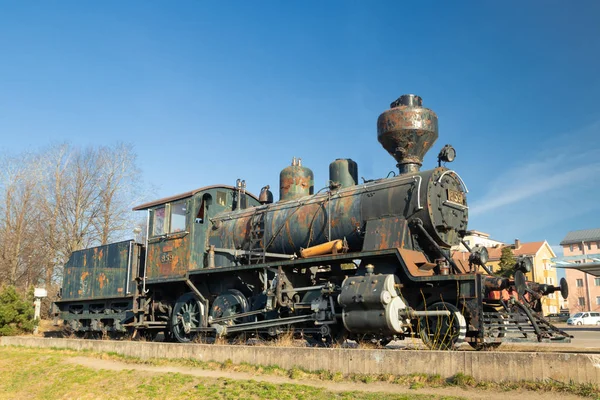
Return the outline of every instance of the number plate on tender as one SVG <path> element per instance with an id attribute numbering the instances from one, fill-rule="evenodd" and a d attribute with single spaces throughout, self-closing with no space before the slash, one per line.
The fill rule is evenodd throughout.
<path id="1" fill-rule="evenodd" d="M 463 205 L 465 204 L 464 197 L 464 193 L 460 191 L 449 189 L 447 191 L 448 197 L 448 201 Z"/>

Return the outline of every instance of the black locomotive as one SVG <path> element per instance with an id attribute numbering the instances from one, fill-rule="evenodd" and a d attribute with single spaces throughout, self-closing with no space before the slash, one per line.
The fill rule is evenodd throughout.
<path id="1" fill-rule="evenodd" d="M 267 185 L 257 197 L 247 192 L 243 180 L 233 186 L 210 186 L 136 207 L 148 211 L 147 238 L 144 244 L 128 241 L 75 252 L 65 267 L 62 297 L 56 304 L 65 327 L 77 333 L 128 333 L 150 336 L 160 333 L 180 342 L 190 342 L 196 337 L 252 335 L 273 337 L 290 330 L 324 342 L 350 337 L 356 340 L 376 340 L 382 343 L 415 335 L 431 348 L 450 349 L 466 341 L 476 348 L 496 346 L 506 340 L 569 340 L 569 336 L 552 326 L 538 314 L 531 302 L 560 288 L 528 285 L 518 270 L 513 279 L 495 277 L 485 265 L 487 260 L 485 248 L 473 248 L 468 269 L 454 262 L 450 249 L 460 243 L 468 222 L 467 188 L 457 173 L 440 165 L 453 160 L 456 152 L 448 144 L 440 151 L 438 168 L 420 172 L 422 158 L 438 137 L 437 114 L 423 106 L 420 96 L 403 95 L 378 117 L 377 128 L 378 140 L 397 162 L 398 175 L 359 183 L 356 163 L 344 158 L 330 164 L 330 187 L 314 195 L 313 173 L 296 159 L 280 174 L 280 200 L 275 203 Z"/>

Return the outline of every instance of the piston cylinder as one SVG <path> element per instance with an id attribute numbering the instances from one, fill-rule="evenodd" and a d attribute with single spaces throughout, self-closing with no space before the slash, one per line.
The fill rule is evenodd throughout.
<path id="1" fill-rule="evenodd" d="M 391 274 L 379 275 L 368 274 L 364 276 L 347 277 L 343 282 L 341 292 L 338 298 L 339 304 L 343 306 L 342 318 L 344 326 L 348 331 L 357 333 L 376 332 L 387 334 L 398 334 L 404 331 L 399 315 L 400 311 L 405 310 L 406 305 L 396 290 L 397 277 Z"/>

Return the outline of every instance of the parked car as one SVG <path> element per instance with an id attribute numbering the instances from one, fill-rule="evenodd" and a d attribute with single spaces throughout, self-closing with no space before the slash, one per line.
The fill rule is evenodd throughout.
<path id="1" fill-rule="evenodd" d="M 567 324 L 572 325 L 600 325 L 600 312 L 578 312 L 571 317 L 567 320 Z"/>
<path id="2" fill-rule="evenodd" d="M 549 321 L 554 322 L 567 322 L 571 315 L 567 312 L 560 312 L 562 313 L 558 313 L 548 314 L 546 317 Z"/>

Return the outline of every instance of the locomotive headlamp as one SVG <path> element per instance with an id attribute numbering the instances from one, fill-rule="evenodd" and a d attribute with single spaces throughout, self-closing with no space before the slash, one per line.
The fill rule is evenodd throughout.
<path id="1" fill-rule="evenodd" d="M 523 272 L 524 274 L 530 272 L 532 269 L 533 265 L 532 260 L 528 257 L 521 257 L 519 258 L 518 258 L 514 266 L 514 270 Z"/>
<path id="2" fill-rule="evenodd" d="M 471 253 L 469 257 L 469 263 L 481 266 L 485 266 L 489 259 L 489 255 L 487 250 L 485 247 L 481 246 L 475 246 L 471 251 Z"/>
<path id="3" fill-rule="evenodd" d="M 442 162 L 453 162 L 456 156 L 456 152 L 454 148 L 450 145 L 448 144 L 443 147 L 438 155 L 438 163 L 440 167 Z"/>

